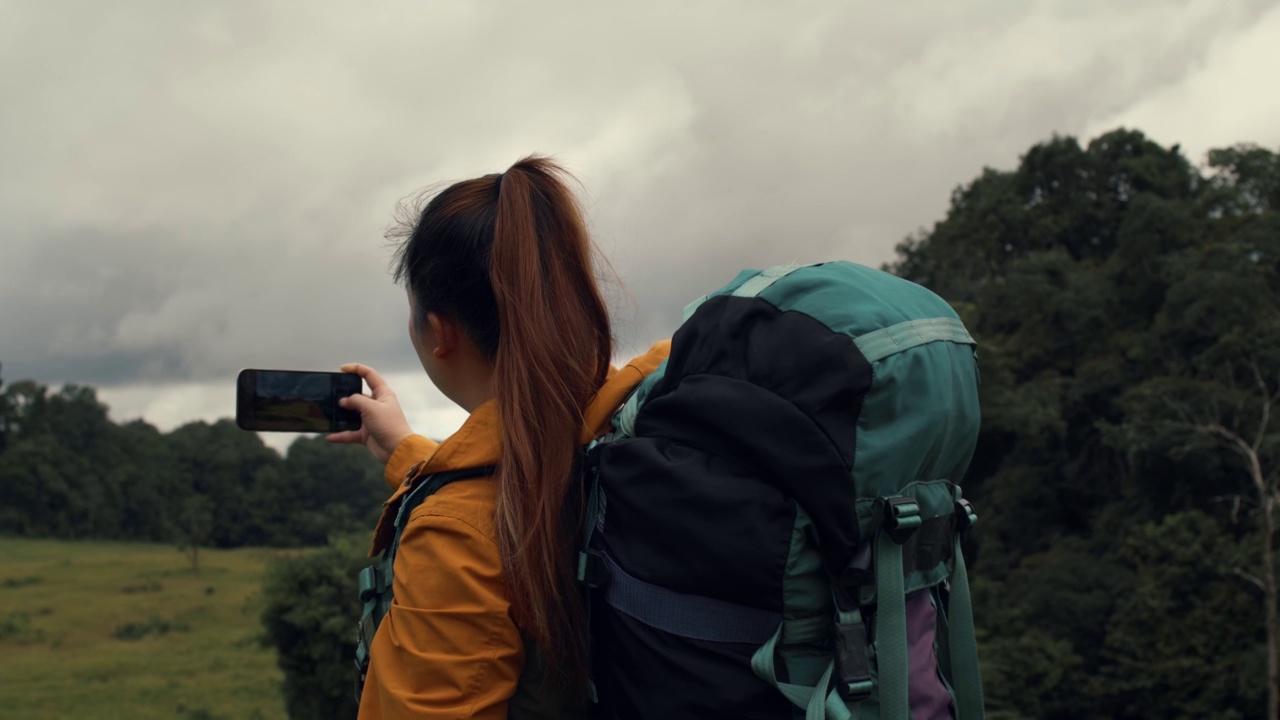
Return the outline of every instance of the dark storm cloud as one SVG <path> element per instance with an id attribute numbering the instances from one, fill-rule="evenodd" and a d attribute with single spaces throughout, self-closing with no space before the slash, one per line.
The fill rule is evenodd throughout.
<path id="1" fill-rule="evenodd" d="M 942 216 L 950 190 L 989 164 L 1009 164 L 1028 144 L 1114 114 L 1194 71 L 1215 44 L 1249 27 L 1267 4 L 1194 0 L 1126 4 L 1064 1 L 1044 3 L 651 3 L 630 12 L 602 3 L 109 3 L 30 3 L 5 6 L 0 33 L 0 218 L 0 356 L 6 376 L 112 385 L 221 381 L 245 366 L 317 368 L 356 358 L 391 371 L 414 370 L 417 362 L 404 339 L 404 296 L 389 282 L 384 231 L 398 199 L 427 184 L 499 170 L 529 151 L 554 153 L 582 178 L 596 236 L 626 286 L 614 289 L 625 345 L 634 349 L 671 331 L 685 302 L 730 278 L 739 267 L 842 257 L 876 266 L 905 234 Z"/>

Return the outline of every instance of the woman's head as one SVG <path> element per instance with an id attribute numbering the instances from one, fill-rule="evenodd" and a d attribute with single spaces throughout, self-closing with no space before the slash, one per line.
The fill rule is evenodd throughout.
<path id="1" fill-rule="evenodd" d="M 440 389 L 456 401 L 464 395 L 475 396 L 477 382 L 490 382 L 489 395 L 496 398 L 503 431 L 495 521 L 517 623 L 539 645 L 554 668 L 580 680 L 585 656 L 585 623 L 571 563 L 581 499 L 567 497 L 572 487 L 573 460 L 586 406 L 607 375 L 613 344 L 607 309 L 595 277 L 592 248 L 579 205 L 567 183 L 568 175 L 548 159 L 530 156 L 502 173 L 456 183 L 434 197 L 425 207 L 396 256 L 396 279 L 405 284 L 410 296 L 410 335 L 426 370 Z"/>

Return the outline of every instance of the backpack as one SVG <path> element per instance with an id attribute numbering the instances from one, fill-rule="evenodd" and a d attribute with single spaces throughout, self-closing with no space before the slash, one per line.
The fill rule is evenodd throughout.
<path id="1" fill-rule="evenodd" d="M 959 489 L 980 429 L 975 343 L 950 305 L 927 289 L 884 272 L 846 262 L 742 272 L 734 281 L 687 307 L 668 360 L 639 385 L 614 418 L 613 431 L 588 446 L 586 468 L 590 492 L 577 575 L 589 589 L 596 716 L 604 718 L 867 719 L 943 718 L 982 720 L 983 704 L 968 582 L 959 537 L 977 518 Z"/>

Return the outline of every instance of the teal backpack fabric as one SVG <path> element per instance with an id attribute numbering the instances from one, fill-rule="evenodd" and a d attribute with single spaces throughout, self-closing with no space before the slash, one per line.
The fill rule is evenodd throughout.
<path id="1" fill-rule="evenodd" d="M 590 589 L 596 716 L 606 718 L 954 718 L 982 720 L 983 704 L 969 588 L 959 537 L 977 518 L 960 489 L 976 443 L 980 420 L 975 343 L 952 308 L 929 290 L 886 273 L 846 262 L 750 271 L 688 307 L 667 362 L 641 384 L 615 417 L 614 431 L 588 448 L 589 505 L 578 575 Z"/>

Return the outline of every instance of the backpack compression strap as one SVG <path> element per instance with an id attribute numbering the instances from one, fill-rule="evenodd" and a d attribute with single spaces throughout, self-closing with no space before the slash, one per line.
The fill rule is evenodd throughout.
<path id="1" fill-rule="evenodd" d="M 761 292 L 782 278 L 799 269 L 812 266 L 781 265 L 767 268 L 753 276 L 732 292 L 734 297 L 756 297 Z M 711 295 L 704 295 L 685 307 L 683 314 L 683 321 L 687 321 L 704 302 L 709 299 Z"/>
<path id="2" fill-rule="evenodd" d="M 910 717 L 908 683 L 908 667 L 905 589 L 903 574 L 902 546 L 922 523 L 917 502 L 912 497 L 878 498 L 876 503 L 881 519 L 881 526 L 875 537 L 875 565 L 877 610 L 875 618 L 875 637 L 880 686 L 880 700 L 881 717 L 887 720 L 906 720 Z"/>
<path id="3" fill-rule="evenodd" d="M 969 502 L 963 499 L 958 499 L 955 506 L 956 528 L 953 543 L 954 570 L 948 597 L 946 639 L 948 660 L 953 688 L 956 693 L 958 720 L 982 720 L 984 716 L 984 705 L 970 591 L 965 562 L 961 549 L 961 534 L 976 522 L 977 516 Z"/>

